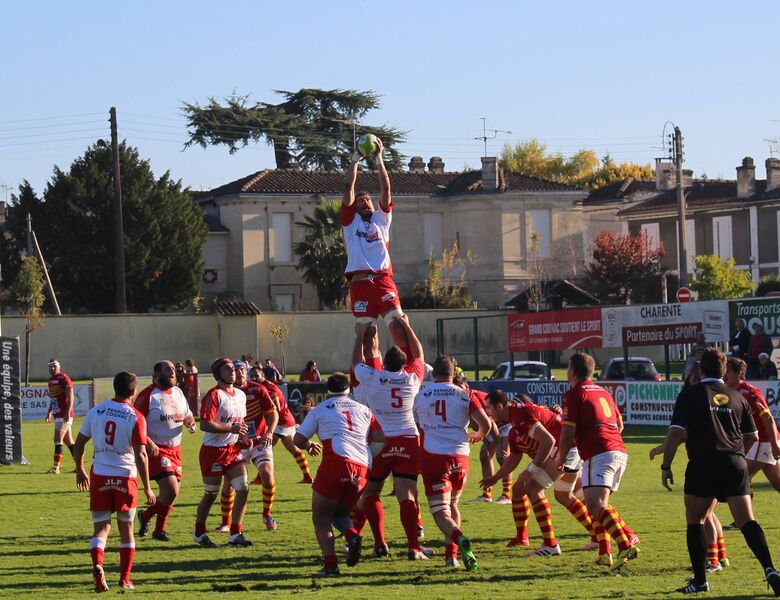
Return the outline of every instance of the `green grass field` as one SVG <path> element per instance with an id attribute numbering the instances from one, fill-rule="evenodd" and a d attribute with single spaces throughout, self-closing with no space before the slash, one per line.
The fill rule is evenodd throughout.
<path id="1" fill-rule="evenodd" d="M 393 554 L 392 559 L 364 560 L 351 570 L 342 563 L 342 578 L 319 580 L 312 576 L 321 567 L 310 520 L 310 487 L 296 483 L 301 477 L 295 462 L 280 445 L 276 451 L 278 490 L 274 513 L 281 526 L 273 533 L 260 526 L 260 489 L 252 486 L 245 532 L 256 545 L 243 549 L 228 548 L 224 534 L 212 534 L 221 547 L 214 550 L 197 549 L 192 541 L 195 508 L 202 492 L 196 458 L 201 434 L 185 435 L 185 476 L 182 493 L 169 522 L 170 544 L 139 538 L 133 577 L 138 589 L 133 594 L 151 598 L 195 598 L 214 593 L 214 585 L 244 584 L 252 591 L 316 598 L 470 598 L 668 598 L 688 573 L 681 489 L 684 463 L 680 455 L 676 463 L 677 490 L 670 494 L 660 487 L 659 462 L 648 462 L 646 451 L 662 437 L 663 429 L 629 426 L 626 437 L 630 455 L 629 470 L 613 503 L 641 538 L 641 555 L 616 576 L 592 564 L 596 554 L 573 551 L 587 541 L 585 533 L 565 510 L 553 501 L 553 518 L 563 556 L 549 559 L 522 557 L 523 550 L 504 548 L 514 531 L 510 506 L 462 502 L 463 529 L 472 539 L 479 562 L 478 572 L 445 570 L 440 556 L 426 562 L 410 562 L 398 554 L 405 550 L 395 499 L 385 498 L 387 531 Z M 51 425 L 29 421 L 23 427 L 25 453 L 31 465 L 0 468 L 0 597 L 74 598 L 92 594 L 89 549 L 91 525 L 87 494 L 76 491 L 71 459 L 66 456 L 62 476 L 44 474 L 52 459 Z M 769 595 L 758 564 L 749 553 L 739 532 L 727 531 L 727 544 L 733 567 L 711 578 L 711 598 L 752 598 Z M 780 563 L 780 530 L 776 509 L 778 497 L 759 474 L 756 489 L 756 512 Z M 106 572 L 114 595 L 118 578 L 118 537 L 113 530 L 106 553 Z M 426 544 L 443 553 L 441 537 L 426 512 Z M 470 481 L 464 499 L 478 496 L 479 464 L 474 451 Z M 533 517 L 530 526 L 533 544 L 541 540 Z M 218 501 L 208 527 L 218 524 Z M 730 521 L 727 509 L 719 509 L 724 524 Z M 246 597 L 248 592 L 228 592 L 227 597 Z M 372 547 L 368 529 L 364 547 Z"/>

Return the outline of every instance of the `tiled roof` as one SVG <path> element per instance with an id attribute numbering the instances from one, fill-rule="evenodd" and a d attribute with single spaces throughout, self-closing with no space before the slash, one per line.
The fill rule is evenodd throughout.
<path id="1" fill-rule="evenodd" d="M 617 200 L 621 200 L 636 194 L 648 194 L 655 191 L 656 185 L 655 181 L 639 180 L 630 177 L 623 180 L 617 181 L 603 187 L 592 190 L 589 194 L 583 201 L 583 205 L 590 205 Z"/>
<path id="2" fill-rule="evenodd" d="M 199 200 L 219 196 L 246 193 L 272 194 L 277 193 L 302 193 L 315 194 L 319 193 L 342 194 L 344 187 L 344 173 L 340 172 L 309 171 L 297 169 L 267 169 L 229 183 L 206 192 L 199 192 L 193 195 Z M 476 170 L 463 173 L 391 172 L 390 176 L 393 193 L 397 195 L 414 195 L 453 194 L 482 191 L 481 171 Z M 513 173 L 505 173 L 499 170 L 499 191 L 576 191 L 578 188 L 541 179 Z M 375 193 L 379 191 L 379 179 L 376 171 L 359 172 L 355 188 Z"/>
<path id="3" fill-rule="evenodd" d="M 216 309 L 219 314 L 225 316 L 260 315 L 261 311 L 253 302 L 243 301 L 221 301 L 216 303 Z"/>
<path id="4" fill-rule="evenodd" d="M 759 180 L 755 182 L 755 194 L 745 198 L 737 198 L 737 182 L 733 181 L 697 181 L 691 186 L 685 187 L 686 201 L 686 206 L 690 209 L 726 208 L 730 205 L 737 207 L 752 203 L 769 200 L 780 200 L 780 189 L 774 189 L 766 192 L 766 180 Z M 661 193 L 622 211 L 617 214 L 621 216 L 634 216 L 642 214 L 672 210 L 676 208 L 677 204 L 676 190 L 672 189 Z"/>
<path id="5" fill-rule="evenodd" d="M 229 229 L 224 226 L 215 218 L 205 213 L 204 214 L 204 222 L 206 223 L 209 233 L 225 232 L 229 232 Z"/>

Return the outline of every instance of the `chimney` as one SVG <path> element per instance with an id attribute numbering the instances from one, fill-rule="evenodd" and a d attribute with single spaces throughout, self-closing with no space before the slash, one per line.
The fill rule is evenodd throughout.
<path id="1" fill-rule="evenodd" d="M 656 173 L 656 190 L 660 192 L 674 189 L 676 185 L 676 176 L 674 163 L 665 159 L 657 158 L 655 171 Z"/>
<path id="2" fill-rule="evenodd" d="M 482 167 L 482 186 L 484 191 L 494 191 L 498 189 L 498 162 L 496 157 L 481 157 Z"/>
<path id="3" fill-rule="evenodd" d="M 444 173 L 444 163 L 441 158 L 442 157 L 432 156 L 428 163 L 428 169 L 430 173 L 440 174 Z"/>
<path id="4" fill-rule="evenodd" d="M 425 173 L 425 164 L 423 158 L 419 156 L 413 156 L 409 163 L 409 168 L 410 172 L 417 173 Z"/>
<path id="5" fill-rule="evenodd" d="M 752 157 L 745 157 L 743 159 L 741 167 L 737 167 L 737 198 L 746 198 L 753 195 L 755 192 L 755 166 Z"/>
<path id="6" fill-rule="evenodd" d="M 765 161 L 766 169 L 766 191 L 768 191 L 780 188 L 780 159 L 774 158 L 770 158 Z"/>

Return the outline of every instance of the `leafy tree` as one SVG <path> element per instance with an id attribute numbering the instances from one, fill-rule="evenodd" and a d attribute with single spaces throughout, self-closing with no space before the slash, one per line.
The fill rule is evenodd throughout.
<path id="1" fill-rule="evenodd" d="M 295 92 L 276 90 L 285 100 L 277 104 L 250 102 L 248 96 L 231 95 L 222 103 L 211 96 L 205 105 L 184 103 L 183 111 L 187 119 L 190 138 L 186 146 L 195 144 L 205 147 L 212 145 L 225 145 L 232 154 L 252 142 L 264 141 L 274 148 L 277 168 L 288 168 L 296 164 L 304 168 L 319 170 L 343 169 L 348 167 L 353 150 L 354 124 L 371 110 L 379 108 L 379 95 L 372 91 L 343 90 L 339 89 L 327 90 L 305 88 Z M 399 169 L 403 166 L 403 156 L 393 147 L 405 140 L 405 134 L 396 128 L 384 126 L 371 126 L 359 124 L 357 134 L 371 133 L 380 137 L 385 145 L 385 161 L 390 168 Z"/>
<path id="2" fill-rule="evenodd" d="M 581 149 L 568 158 L 561 153 L 551 153 L 547 151 L 547 146 L 532 138 L 514 146 L 506 145 L 501 153 L 500 164 L 506 170 L 590 189 L 601 187 L 613 182 L 631 177 L 643 180 L 654 178 L 654 172 L 650 164 L 640 165 L 633 163 L 615 163 L 608 154 L 600 162 L 595 152 L 587 149 Z"/>
<path id="3" fill-rule="evenodd" d="M 30 334 L 42 326 L 44 317 L 42 308 L 45 300 L 44 293 L 45 280 L 42 270 L 36 259 L 31 256 L 24 256 L 20 262 L 20 267 L 13 287 L 22 315 L 26 318 L 25 335 L 25 385 L 29 385 L 30 341 Z"/>
<path id="4" fill-rule="evenodd" d="M 26 250 L 26 218 L 28 213 L 36 214 L 41 202 L 28 182 L 25 179 L 19 187 L 19 194 L 12 194 L 5 227 L 5 235 L 0 234 L 0 264 L 2 268 L 2 280 L 5 287 L 12 287 L 18 275 L 22 262 L 22 258 Z"/>
<path id="5" fill-rule="evenodd" d="M 303 280 L 316 287 L 321 309 L 337 307 L 345 302 L 348 288 L 344 273 L 347 262 L 347 254 L 340 220 L 341 202 L 323 199 L 314 209 L 314 214 L 305 216 L 303 221 L 295 223 L 304 229 L 304 240 L 294 244 L 293 249 L 299 260 L 299 268 L 303 269 Z"/>
<path id="6" fill-rule="evenodd" d="M 780 292 L 780 275 L 766 275 L 761 277 L 755 292 L 755 296 L 764 296 L 771 292 Z"/>
<path id="7" fill-rule="evenodd" d="M 286 358 L 284 348 L 284 341 L 289 334 L 291 325 L 280 321 L 277 324 L 269 326 L 269 331 L 278 343 L 280 347 L 282 366 L 282 372 L 283 376 L 286 376 Z"/>
<path id="8" fill-rule="evenodd" d="M 596 294 L 600 299 L 625 304 L 631 297 L 632 290 L 644 280 L 657 272 L 661 258 L 666 254 L 662 244 L 653 249 L 649 236 L 643 231 L 635 236 L 629 233 L 621 235 L 605 230 L 596 237 L 593 253 L 593 261 L 585 267 L 585 274 L 590 280 Z"/>
<path id="9" fill-rule="evenodd" d="M 470 252 L 462 256 L 458 246 L 455 242 L 450 249 L 445 249 L 439 259 L 430 254 L 428 260 L 429 271 L 424 282 L 415 285 L 412 296 L 404 301 L 404 307 L 409 308 L 471 308 L 472 300 L 466 286 L 466 267 L 473 262 Z"/>
<path id="10" fill-rule="evenodd" d="M 145 313 L 154 307 L 182 307 L 198 295 L 203 272 L 202 249 L 205 242 L 206 230 L 202 214 L 180 182 L 173 182 L 167 172 L 160 179 L 155 178 L 147 161 L 141 159 L 137 150 L 122 143 L 120 147 L 120 161 L 122 176 L 124 235 L 127 299 L 128 310 Z M 56 167 L 44 193 L 43 201 L 31 204 L 33 223 L 45 259 L 51 263 L 50 274 L 61 305 L 72 311 L 113 312 L 115 301 L 113 214 L 113 174 L 110 148 L 95 144 L 73 163 L 67 173 Z M 20 240 L 18 229 L 13 235 Z"/>
<path id="11" fill-rule="evenodd" d="M 752 294 L 754 286 L 749 272 L 736 268 L 733 256 L 726 260 L 716 255 L 698 255 L 694 257 L 695 266 L 694 273 L 694 279 L 690 284 L 690 288 L 698 293 L 699 300 L 711 300 L 741 298 Z"/>

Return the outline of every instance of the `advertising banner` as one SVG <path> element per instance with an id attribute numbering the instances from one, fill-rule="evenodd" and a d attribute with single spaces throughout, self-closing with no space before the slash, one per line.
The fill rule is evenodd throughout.
<path id="1" fill-rule="evenodd" d="M 535 350 L 559 350 L 581 348 L 602 348 L 602 308 L 589 308 L 515 314 L 508 315 L 508 352 L 519 352 Z"/>
<path id="2" fill-rule="evenodd" d="M 758 324 L 763 326 L 765 333 L 773 337 L 780 337 L 780 298 L 776 297 L 763 298 L 744 300 L 734 300 L 729 303 L 729 320 L 732 330 L 734 327 L 734 321 L 738 318 L 743 319 L 746 323 L 747 328 L 752 334 L 753 330 L 753 325 Z M 733 330 L 732 334 L 737 332 Z"/>
<path id="3" fill-rule="evenodd" d="M 19 339 L 14 337 L 0 337 L 0 387 L 2 402 L 2 418 L 0 436 L 0 463 L 5 465 L 26 463 L 22 450 L 21 409 L 20 386 L 20 348 Z"/>
<path id="4" fill-rule="evenodd" d="M 512 399 L 521 394 L 529 395 L 533 399 L 535 403 L 546 406 L 557 405 L 561 405 L 563 401 L 563 395 L 570 387 L 567 381 L 556 381 L 528 380 L 526 381 L 481 381 L 469 382 L 469 386 L 482 391 L 489 392 L 495 389 L 501 389 Z"/>
<path id="5" fill-rule="evenodd" d="M 24 420 L 45 419 L 51 400 L 48 394 L 48 386 L 30 386 L 21 388 L 21 396 L 22 418 Z M 74 385 L 74 410 L 76 416 L 85 416 L 91 406 L 92 400 L 92 386 L 84 384 L 82 385 Z"/>

